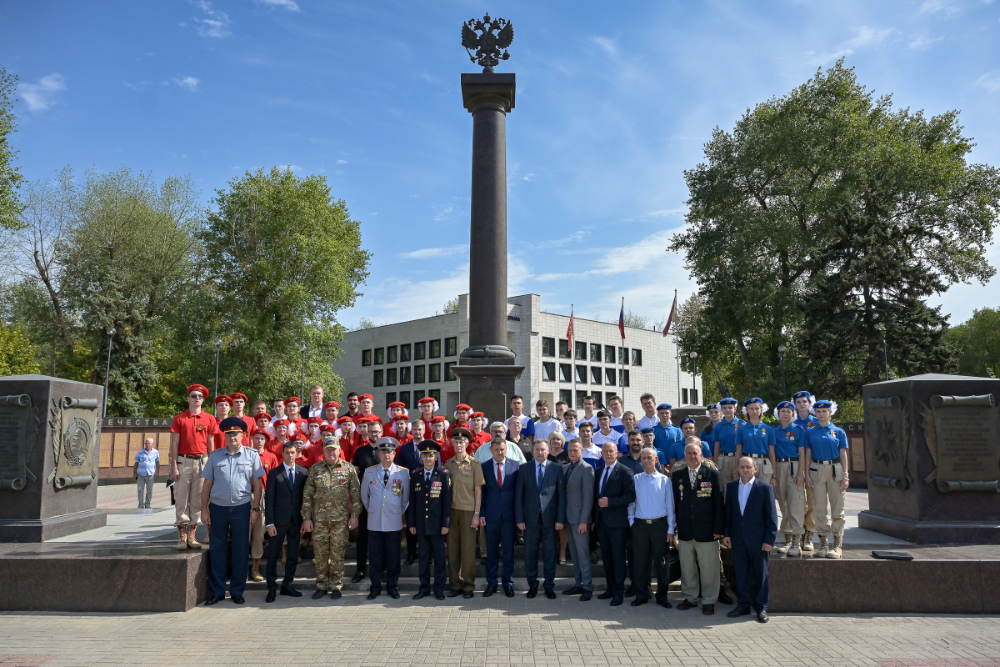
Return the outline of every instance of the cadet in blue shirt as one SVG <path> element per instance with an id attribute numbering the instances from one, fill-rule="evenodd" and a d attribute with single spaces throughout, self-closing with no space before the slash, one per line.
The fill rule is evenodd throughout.
<path id="1" fill-rule="evenodd" d="M 809 391 L 800 391 L 793 394 L 792 399 L 796 412 L 794 423 L 807 431 L 817 424 L 816 416 L 812 414 L 812 407 L 816 399 Z M 814 510 L 813 489 L 806 483 L 806 497 L 804 527 L 804 532 L 801 544 L 802 551 L 814 551 L 813 537 L 817 532 Z M 806 467 L 803 472 L 808 476 L 808 468 Z"/>
<path id="2" fill-rule="evenodd" d="M 779 426 L 773 428 L 775 436 L 776 478 L 777 482 L 776 495 L 782 516 L 780 531 L 785 535 L 785 544 L 775 546 L 774 553 L 801 556 L 800 544 L 804 531 L 805 497 L 805 429 L 793 423 L 795 408 L 791 402 L 783 401 L 775 408 L 775 414 L 780 420 Z"/>
<path id="3" fill-rule="evenodd" d="M 719 403 L 722 419 L 713 428 L 713 444 L 714 454 L 721 477 L 723 491 L 724 495 L 729 482 L 737 478 L 738 474 L 736 470 L 736 433 L 738 429 L 744 422 L 735 415 L 737 402 L 735 398 L 723 398 Z"/>
<path id="4" fill-rule="evenodd" d="M 656 448 L 655 443 L 655 434 L 653 426 L 641 429 L 641 432 L 643 440 L 643 448 L 648 448 L 653 449 L 657 456 L 659 464 L 667 471 L 668 461 L 666 453 Z"/>
<path id="5" fill-rule="evenodd" d="M 706 414 L 709 418 L 710 422 L 701 432 L 700 436 L 703 441 L 710 443 L 714 443 L 715 439 L 712 435 L 714 428 L 722 418 L 722 412 L 718 403 L 714 403 L 706 407 Z"/>
<path id="6" fill-rule="evenodd" d="M 684 437 L 684 441 L 673 443 L 667 457 L 671 472 L 686 466 L 684 451 L 689 437 L 696 437 L 695 433 L 697 429 L 697 421 L 690 417 L 686 417 L 680 423 L 680 428 Z M 704 458 L 711 458 L 711 450 L 705 441 L 701 439 L 702 452 Z"/>
<path id="7" fill-rule="evenodd" d="M 833 401 L 817 400 L 813 406 L 818 424 L 806 433 L 805 459 L 810 471 L 806 484 L 813 489 L 816 513 L 817 529 L 820 547 L 813 556 L 839 559 L 842 555 L 842 544 L 845 522 L 844 503 L 849 483 L 847 453 L 849 447 L 845 431 L 831 423 L 831 419 L 836 410 L 836 405 Z M 828 546 L 828 536 L 831 529 L 831 514 L 833 538 L 832 544 Z"/>
<path id="8" fill-rule="evenodd" d="M 777 485 L 774 475 L 775 467 L 775 440 L 774 433 L 771 427 L 762 422 L 763 413 L 769 408 L 760 397 L 755 397 L 745 400 L 743 406 L 744 413 L 748 420 L 737 429 L 735 441 L 736 445 L 736 457 L 737 462 L 742 456 L 750 456 L 757 467 L 755 477 L 762 482 Z"/>
<path id="9" fill-rule="evenodd" d="M 680 429 L 671 423 L 672 412 L 672 406 L 667 403 L 662 403 L 657 406 L 657 416 L 660 422 L 653 427 L 655 437 L 654 441 L 656 449 L 664 453 L 664 455 L 669 457 L 669 453 L 671 446 L 674 442 L 683 442 L 683 435 Z"/>

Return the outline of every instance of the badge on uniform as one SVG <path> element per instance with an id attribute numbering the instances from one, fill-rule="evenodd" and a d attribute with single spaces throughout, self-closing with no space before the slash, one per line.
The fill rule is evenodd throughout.
<path id="1" fill-rule="evenodd" d="M 393 482 L 393 495 L 397 496 L 401 496 L 402 490 L 402 485 L 400 479 L 394 479 Z"/>
<path id="2" fill-rule="evenodd" d="M 441 491 L 442 483 L 438 481 L 433 481 L 435 482 L 431 482 L 430 495 L 431 498 L 436 498 L 440 497 Z"/>

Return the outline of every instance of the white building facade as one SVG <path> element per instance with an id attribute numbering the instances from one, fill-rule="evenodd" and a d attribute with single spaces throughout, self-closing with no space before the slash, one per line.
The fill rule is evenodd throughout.
<path id="1" fill-rule="evenodd" d="M 676 337 L 652 330 L 626 328 L 623 343 L 617 324 L 574 318 L 574 334 L 572 344 L 566 339 L 570 317 L 541 311 L 540 295 L 530 294 L 508 298 L 507 345 L 517 356 L 517 364 L 526 367 L 516 382 L 516 392 L 524 397 L 526 412 L 534 412 L 534 401 L 545 398 L 551 407 L 561 400 L 582 409 L 583 396 L 593 396 L 600 407 L 606 405 L 609 398 L 617 394 L 623 398 L 625 407 L 641 416 L 639 397 L 649 391 L 658 401 L 679 405 L 698 404 L 702 394 L 702 376 L 680 371 Z M 450 415 L 459 401 L 459 380 L 450 373 L 451 366 L 459 363 L 459 355 L 468 345 L 468 294 L 460 295 L 458 312 L 348 332 L 343 346 L 345 355 L 333 364 L 334 371 L 344 379 L 346 390 L 374 395 L 377 414 L 384 414 L 387 404 L 399 400 L 412 408 L 421 397 L 432 396 L 441 404 L 443 414 Z"/>

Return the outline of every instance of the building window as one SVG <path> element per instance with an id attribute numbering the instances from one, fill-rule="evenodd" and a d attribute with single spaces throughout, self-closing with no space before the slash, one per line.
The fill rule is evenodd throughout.
<path id="1" fill-rule="evenodd" d="M 605 363 L 616 363 L 616 358 L 615 347 L 610 345 L 604 345 L 605 355 Z"/>
<path id="2" fill-rule="evenodd" d="M 412 393 L 412 400 L 414 405 L 417 405 L 418 401 L 426 396 L 426 392 L 422 390 L 414 390 Z"/>
<path id="3" fill-rule="evenodd" d="M 559 357 L 567 359 L 571 357 L 569 346 L 569 341 L 565 339 L 559 339 Z"/>
<path id="4" fill-rule="evenodd" d="M 601 362 L 601 344 L 590 344 L 590 361 L 595 362 Z"/>
<path id="5" fill-rule="evenodd" d="M 630 383 L 629 370 L 624 368 L 621 372 L 620 381 L 621 379 L 621 386 L 625 387 L 629 387 Z"/>
<path id="6" fill-rule="evenodd" d="M 393 364 L 398 363 L 397 346 L 390 346 L 386 348 L 387 352 L 387 364 Z"/>
<path id="7" fill-rule="evenodd" d="M 415 342 L 414 345 L 414 360 L 421 360 L 425 358 L 426 354 L 426 342 Z"/>
<path id="8" fill-rule="evenodd" d="M 587 384 L 587 366 L 575 366 L 576 382 L 578 383 Z"/>
<path id="9" fill-rule="evenodd" d="M 397 394 L 394 392 L 386 392 L 386 401 L 385 408 L 388 409 L 390 404 L 397 400 Z"/>
<path id="10" fill-rule="evenodd" d="M 633 366 L 642 366 L 642 350 L 638 349 L 633 349 L 632 352 L 632 362 L 631 362 Z"/>
<path id="11" fill-rule="evenodd" d="M 413 380 L 414 384 L 421 384 L 425 383 L 426 379 L 426 367 L 423 365 L 413 366 Z"/>
<path id="12" fill-rule="evenodd" d="M 437 382 L 441 382 L 441 363 L 435 363 L 433 364 L 429 364 L 429 382 L 433 383 Z"/>
<path id="13" fill-rule="evenodd" d="M 380 369 L 374 371 L 373 378 L 373 386 L 379 387 L 383 386 L 383 375 L 384 371 Z"/>
<path id="14" fill-rule="evenodd" d="M 555 362 L 542 362 L 542 379 L 545 381 L 555 381 Z"/>
<path id="15" fill-rule="evenodd" d="M 568 383 L 572 381 L 572 369 L 570 364 L 559 364 L 559 381 Z"/>
<path id="16" fill-rule="evenodd" d="M 681 403 L 684 405 L 689 405 L 688 396 L 688 388 L 681 388 Z"/>
<path id="17" fill-rule="evenodd" d="M 398 400 L 403 403 L 405 408 L 408 409 L 410 408 L 410 391 L 400 391 L 399 393 Z"/>
<path id="18" fill-rule="evenodd" d="M 387 386 L 395 386 L 397 382 L 397 368 L 390 368 L 386 370 L 386 382 Z"/>
<path id="19" fill-rule="evenodd" d="M 375 348 L 374 351 L 374 365 L 380 365 L 384 363 L 384 348 Z"/>
<path id="20" fill-rule="evenodd" d="M 572 407 L 572 390 L 565 389 L 561 389 L 559 392 L 559 400 L 566 403 L 568 406 Z"/>
<path id="21" fill-rule="evenodd" d="M 430 341 L 429 358 L 441 358 L 441 339 Z"/>
<path id="22" fill-rule="evenodd" d="M 372 349 L 362 350 L 362 363 L 361 361 L 362 366 L 368 366 L 372 365 Z"/>
<path id="23" fill-rule="evenodd" d="M 453 374 L 452 369 L 453 366 L 456 365 L 456 362 L 446 362 L 444 365 L 445 381 L 454 381 L 458 378 Z"/>
<path id="24" fill-rule="evenodd" d="M 411 368 L 407 366 L 399 368 L 399 381 L 400 385 L 409 385 L 411 382 Z"/>
<path id="25" fill-rule="evenodd" d="M 400 347 L 400 362 L 409 362 L 411 359 L 411 344 L 401 344 Z"/>
<path id="26" fill-rule="evenodd" d="M 602 383 L 602 367 L 591 367 L 591 384 L 600 386 Z"/>
<path id="27" fill-rule="evenodd" d="M 555 338 L 542 337 L 542 355 L 548 357 L 555 357 Z"/>
<path id="28" fill-rule="evenodd" d="M 629 361 L 629 348 L 625 347 L 618 347 L 618 363 L 622 365 L 628 365 Z"/>
<path id="29" fill-rule="evenodd" d="M 592 392 L 590 395 L 594 398 L 595 404 L 596 409 L 604 409 L 603 396 L 603 392 Z M 583 406 L 583 397 L 578 395 L 578 399 L 579 407 L 582 408 Z M 578 392 L 578 394 L 582 394 L 584 392 Z"/>
<path id="30" fill-rule="evenodd" d="M 605 384 L 612 387 L 616 386 L 616 369 L 612 368 L 605 368 Z"/>
<path id="31" fill-rule="evenodd" d="M 699 403 L 698 390 L 696 389 L 692 389 L 691 392 L 691 401 L 692 405 L 698 405 Z"/>
<path id="32" fill-rule="evenodd" d="M 428 395 L 432 398 L 434 398 L 440 405 L 441 395 L 440 389 L 430 389 Z"/>
<path id="33" fill-rule="evenodd" d="M 584 342 L 575 342 L 575 358 L 578 360 L 587 360 L 587 344 Z"/>
<path id="34" fill-rule="evenodd" d="M 457 337 L 451 337 L 445 339 L 445 351 L 444 356 L 449 357 L 457 355 Z"/>

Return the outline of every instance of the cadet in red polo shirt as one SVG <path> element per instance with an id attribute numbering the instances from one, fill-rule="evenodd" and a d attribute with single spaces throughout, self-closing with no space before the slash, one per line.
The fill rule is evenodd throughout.
<path id="1" fill-rule="evenodd" d="M 169 455 L 170 469 L 170 480 L 176 482 L 174 491 L 176 519 L 175 523 L 179 532 L 177 550 L 200 549 L 201 545 L 195 538 L 195 532 L 201 517 L 203 479 L 201 474 L 214 435 L 220 432 L 216 418 L 202 410 L 202 405 L 209 392 L 203 385 L 193 384 L 187 390 L 188 409 L 172 418 Z"/>
<path id="2" fill-rule="evenodd" d="M 230 394 L 230 398 L 233 402 L 233 416 L 240 418 L 246 423 L 247 427 L 246 436 L 244 440 L 244 444 L 249 446 L 250 442 L 250 436 L 255 429 L 255 421 L 252 416 L 245 414 L 248 399 L 246 395 L 238 392 Z"/>
<path id="3" fill-rule="evenodd" d="M 339 425 L 340 437 L 341 458 L 345 461 L 351 461 L 355 450 L 359 442 L 360 438 L 354 422 L 351 417 L 345 415 L 336 421 Z"/>
<path id="4" fill-rule="evenodd" d="M 439 457 L 439 465 L 442 466 L 455 455 L 454 448 L 450 443 L 446 433 L 446 429 L 448 422 L 444 416 L 437 416 L 432 419 L 433 433 L 429 439 L 438 443 L 440 448 Z"/>
<path id="5" fill-rule="evenodd" d="M 383 436 L 397 438 L 394 426 L 396 420 L 400 417 L 407 418 L 405 403 L 398 401 L 389 404 L 388 414 L 388 419 L 383 424 Z"/>
<path id="6" fill-rule="evenodd" d="M 475 452 L 484 443 L 491 441 L 491 435 L 485 428 L 487 420 L 483 412 L 473 412 L 470 417 L 470 421 L 472 438 L 467 447 L 467 452 L 473 456 Z"/>
<path id="7" fill-rule="evenodd" d="M 434 418 L 434 414 L 438 408 L 438 402 L 432 397 L 425 397 L 418 400 L 418 405 L 421 415 L 421 419 L 425 424 L 425 430 L 427 434 L 431 434 L 433 431 L 432 423 Z"/>
<path id="8" fill-rule="evenodd" d="M 339 410 L 340 406 L 337 401 L 329 401 L 324 404 L 324 419 L 329 423 L 339 423 Z"/>
<path id="9" fill-rule="evenodd" d="M 233 401 L 230 396 L 221 395 L 215 398 L 214 405 L 215 417 L 218 425 L 223 420 L 230 416 L 230 411 L 233 405 Z M 213 450 L 222 448 L 226 446 L 225 441 L 225 436 L 221 431 L 213 437 Z"/>
<path id="10" fill-rule="evenodd" d="M 289 434 L 293 436 L 297 434 L 300 430 L 307 432 L 306 421 L 300 414 L 301 402 L 300 398 L 296 396 L 292 396 L 285 399 L 284 404 L 289 423 Z"/>
<path id="11" fill-rule="evenodd" d="M 470 430 L 470 416 L 473 411 L 470 405 L 464 404 L 460 404 L 456 406 L 454 414 L 456 421 L 455 423 L 450 425 L 447 431 L 448 438 L 452 438 L 452 432 L 457 428 L 462 428 L 466 430 Z"/>
<path id="12" fill-rule="evenodd" d="M 275 430 L 275 436 L 270 440 L 266 446 L 267 451 L 271 452 L 277 459 L 277 453 L 282 452 L 284 443 L 291 438 L 288 437 L 289 423 L 287 419 L 280 419 L 272 423 L 271 427 Z"/>

